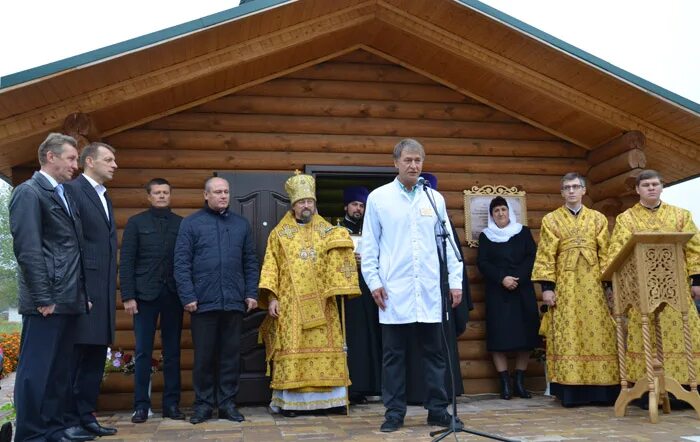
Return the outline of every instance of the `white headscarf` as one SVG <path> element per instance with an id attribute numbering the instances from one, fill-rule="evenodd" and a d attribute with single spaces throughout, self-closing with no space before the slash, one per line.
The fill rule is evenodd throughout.
<path id="1" fill-rule="evenodd" d="M 502 243 L 506 242 L 515 235 L 521 232 L 523 226 L 516 221 L 516 217 L 514 212 L 511 208 L 509 203 L 506 199 L 506 204 L 508 208 L 509 216 L 509 223 L 503 228 L 499 228 L 496 224 L 489 208 L 488 219 L 488 226 L 483 231 L 483 232 L 491 242 Z"/>

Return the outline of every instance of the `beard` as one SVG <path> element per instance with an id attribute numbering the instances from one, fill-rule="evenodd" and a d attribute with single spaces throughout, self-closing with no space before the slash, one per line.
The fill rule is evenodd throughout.
<path id="1" fill-rule="evenodd" d="M 351 214 L 348 214 L 349 218 L 355 221 L 359 221 L 362 219 L 363 215 L 363 214 L 358 211 Z"/>
<path id="2" fill-rule="evenodd" d="M 310 222 L 313 215 L 313 212 L 310 210 L 306 209 L 301 212 L 301 215 L 299 221 L 303 222 L 301 223 L 306 223 Z"/>

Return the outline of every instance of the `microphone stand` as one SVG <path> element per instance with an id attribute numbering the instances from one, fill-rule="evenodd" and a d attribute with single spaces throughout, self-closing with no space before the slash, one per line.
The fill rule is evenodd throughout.
<path id="1" fill-rule="evenodd" d="M 450 427 L 428 433 L 434 438 L 431 442 L 438 442 L 451 434 L 455 434 L 459 432 L 464 432 L 495 440 L 510 442 L 518 442 L 500 436 L 467 428 L 463 425 L 457 425 L 457 416 L 456 393 L 453 364 L 455 356 L 451 350 L 447 337 L 446 329 L 449 325 L 449 312 L 451 308 L 447 260 L 447 243 L 448 241 L 458 262 L 464 262 L 459 252 L 452 236 L 448 231 L 446 221 L 438 210 L 434 198 L 429 190 L 430 186 L 427 181 L 422 180 L 417 183 L 423 185 L 423 189 L 438 219 L 439 230 L 436 234 L 436 241 L 440 238 L 439 258 L 440 270 L 440 285 L 443 313 L 441 323 L 443 342 L 447 355 L 447 362 L 452 390 L 452 414 Z"/>

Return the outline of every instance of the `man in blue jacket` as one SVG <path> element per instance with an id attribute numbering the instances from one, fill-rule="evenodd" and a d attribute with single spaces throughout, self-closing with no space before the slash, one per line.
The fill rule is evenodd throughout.
<path id="1" fill-rule="evenodd" d="M 212 177 L 205 184 L 204 196 L 206 203 L 204 208 L 185 218 L 181 224 L 175 246 L 174 271 L 179 296 L 185 310 L 191 313 L 191 329 L 194 347 L 193 383 L 195 394 L 195 400 L 190 423 L 197 424 L 212 418 L 214 406 L 218 407 L 219 418 L 240 422 L 245 418 L 237 409 L 234 402 L 239 386 L 240 358 L 240 342 L 244 312 L 257 308 L 257 290 L 259 279 L 259 266 L 250 225 L 246 219 L 229 211 L 229 183 L 222 178 Z"/>

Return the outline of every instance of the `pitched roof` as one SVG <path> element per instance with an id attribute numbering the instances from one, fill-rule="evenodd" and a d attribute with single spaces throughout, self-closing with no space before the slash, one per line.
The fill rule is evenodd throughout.
<path id="1" fill-rule="evenodd" d="M 646 134 L 648 165 L 661 169 L 672 182 L 700 172 L 700 109 L 699 105 L 610 64 L 475 0 L 435 0 L 431 3 L 402 0 L 301 0 L 297 1 L 257 0 L 210 16 L 0 79 L 0 169 L 7 174 L 10 167 L 33 159 L 36 143 L 46 132 L 60 127 L 66 115 L 76 111 L 90 114 L 103 135 L 112 134 L 360 48 L 412 69 L 460 92 L 590 150 L 627 131 L 638 130 Z"/>

